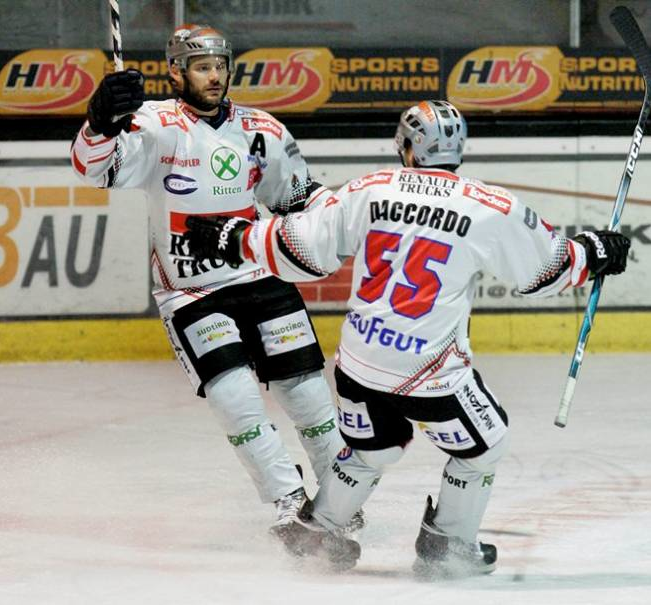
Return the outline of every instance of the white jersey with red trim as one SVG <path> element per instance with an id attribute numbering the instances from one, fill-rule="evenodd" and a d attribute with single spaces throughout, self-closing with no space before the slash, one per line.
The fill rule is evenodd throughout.
<path id="1" fill-rule="evenodd" d="M 217 129 L 190 111 L 181 101 L 169 100 L 157 102 L 147 102 L 135 113 L 130 132 L 111 139 L 100 135 L 89 137 L 85 135 L 86 122 L 75 140 L 71 151 L 73 167 L 78 175 L 89 184 L 100 187 L 141 188 L 148 194 L 151 256 L 155 297 L 162 311 L 166 313 L 222 287 L 268 276 L 264 269 L 250 261 L 235 270 L 220 261 L 197 260 L 190 256 L 184 236 L 186 217 L 191 214 L 203 215 L 228 214 L 255 219 L 260 202 L 275 212 L 290 211 L 292 206 L 305 200 L 309 177 L 307 167 L 293 138 L 283 125 L 266 112 L 230 104 L 229 116 Z"/>
<path id="2" fill-rule="evenodd" d="M 570 285 L 581 286 L 588 276 L 584 246 L 562 236 L 507 191 L 442 170 L 406 168 L 376 172 L 351 182 L 308 213 L 299 213 L 256 222 L 244 232 L 242 246 L 244 254 L 289 282 L 317 279 L 337 270 L 346 257 L 354 256 L 352 287 L 337 356 L 338 366 L 349 376 L 369 388 L 398 394 L 423 397 L 449 393 L 470 369 L 472 355 L 467 330 L 476 284 L 481 272 L 488 272 L 515 285 L 524 296 L 554 295 Z"/>

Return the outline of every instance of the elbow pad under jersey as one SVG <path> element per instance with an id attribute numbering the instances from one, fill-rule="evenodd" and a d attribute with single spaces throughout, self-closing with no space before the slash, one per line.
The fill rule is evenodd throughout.
<path id="1" fill-rule="evenodd" d="M 331 274 L 326 268 L 320 265 L 312 249 L 305 245 L 297 224 L 302 217 L 290 214 L 282 218 L 278 217 L 257 222 L 245 232 L 242 244 L 245 257 L 267 268 L 274 274 L 286 281 L 296 282 L 317 280 Z"/>

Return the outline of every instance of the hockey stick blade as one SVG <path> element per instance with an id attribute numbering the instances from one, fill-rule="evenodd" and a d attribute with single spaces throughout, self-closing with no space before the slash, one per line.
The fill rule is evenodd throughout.
<path id="1" fill-rule="evenodd" d="M 645 85 L 645 95 L 626 160 L 626 164 L 619 186 L 608 229 L 617 231 L 640 149 L 645 127 L 651 108 L 649 97 L 649 84 L 651 80 L 651 52 L 641 31 L 631 12 L 626 7 L 618 6 L 610 14 L 611 21 L 635 59 L 637 66 L 643 77 Z M 603 278 L 598 276 L 595 280 L 588 300 L 564 391 L 555 421 L 555 425 L 562 428 L 566 426 L 569 412 L 590 332 L 592 328 L 603 283 Z"/>

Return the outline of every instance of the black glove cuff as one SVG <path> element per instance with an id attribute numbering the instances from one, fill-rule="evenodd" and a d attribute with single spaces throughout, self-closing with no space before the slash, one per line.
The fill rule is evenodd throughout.
<path id="1" fill-rule="evenodd" d="M 101 134 L 106 137 L 111 138 L 118 136 L 123 131 L 129 133 L 133 115 L 125 116 L 116 122 L 108 121 L 99 122 L 88 113 L 87 117 L 90 128 L 96 133 Z"/>
<path id="2" fill-rule="evenodd" d="M 630 239 L 620 233 L 606 230 L 592 232 L 584 231 L 572 238 L 586 248 L 586 263 L 592 277 L 599 275 L 609 275 L 622 273 L 626 269 L 628 250 L 630 246 Z"/>

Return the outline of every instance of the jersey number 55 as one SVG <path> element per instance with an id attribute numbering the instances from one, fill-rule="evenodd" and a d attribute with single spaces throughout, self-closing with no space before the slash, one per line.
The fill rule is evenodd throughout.
<path id="1" fill-rule="evenodd" d="M 408 250 L 402 268 L 402 273 L 408 283 L 396 282 L 387 300 L 395 313 L 414 319 L 420 318 L 432 310 L 441 287 L 441 282 L 435 269 L 431 269 L 428 262 L 432 261 L 446 265 L 453 247 L 443 242 L 422 237 L 415 237 Z M 368 303 L 375 302 L 383 296 L 393 272 L 393 266 L 402 255 L 390 260 L 383 258 L 386 252 L 399 253 L 403 234 L 373 230 L 368 233 L 365 243 L 365 262 L 370 277 L 363 277 L 356 296 Z"/>

